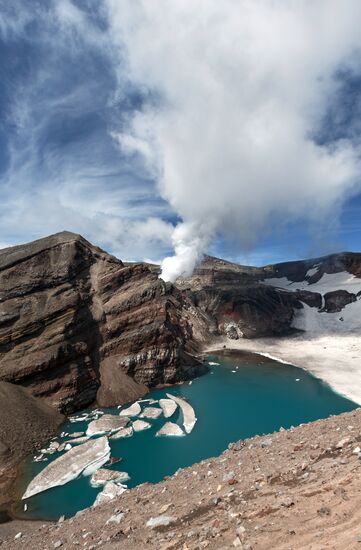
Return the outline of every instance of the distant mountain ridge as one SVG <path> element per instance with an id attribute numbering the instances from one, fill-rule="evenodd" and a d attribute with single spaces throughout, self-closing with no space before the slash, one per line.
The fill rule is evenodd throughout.
<path id="1" fill-rule="evenodd" d="M 352 318 L 360 328 L 361 310 L 361 253 L 343 252 L 319 258 L 282 263 L 260 267 L 242 266 L 209 256 L 198 266 L 191 277 L 179 279 L 176 284 L 182 290 L 191 294 L 193 300 L 209 319 L 209 326 L 213 328 L 214 334 L 225 334 L 231 338 L 256 338 L 262 336 L 280 336 L 288 334 L 294 330 L 306 330 L 307 323 L 299 322 L 310 307 L 314 312 L 331 313 L 341 312 L 348 304 L 357 303 L 357 311 L 353 312 Z M 347 323 L 339 328 L 347 331 Z M 335 276 L 342 273 L 344 278 Z M 329 284 L 323 284 L 326 278 Z"/>
<path id="2" fill-rule="evenodd" d="M 96 401 L 102 405 L 111 405 L 128 401 L 146 393 L 147 387 L 189 379 L 205 370 L 197 356 L 207 343 L 222 335 L 232 338 L 256 338 L 262 336 L 284 336 L 299 328 L 295 320 L 308 308 L 334 313 L 359 300 L 361 291 L 361 254 L 345 252 L 314 259 L 257 267 L 243 266 L 208 256 L 196 269 L 191 278 L 179 279 L 174 286 L 159 279 L 156 267 L 142 263 L 126 264 L 75 234 L 64 232 L 26 244 L 0 250 L 0 380 L 25 386 L 36 397 L 40 397 L 63 412 L 73 411 Z M 325 276 L 330 277 L 337 273 L 346 273 L 356 281 L 352 289 L 344 285 L 321 292 L 318 286 Z"/>

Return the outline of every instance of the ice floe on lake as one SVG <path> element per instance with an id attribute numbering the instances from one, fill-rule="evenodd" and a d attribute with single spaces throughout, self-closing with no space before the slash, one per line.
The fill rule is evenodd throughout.
<path id="1" fill-rule="evenodd" d="M 91 421 L 88 427 L 86 433 L 88 436 L 92 436 L 97 435 L 108 433 L 112 433 L 126 426 L 129 422 L 129 418 L 125 417 L 121 417 L 114 415 L 106 414 L 99 419 Z"/>
<path id="2" fill-rule="evenodd" d="M 82 474 L 89 475 L 108 461 L 110 456 L 110 447 L 106 436 L 100 438 L 91 440 L 79 446 L 73 448 L 67 453 L 59 457 L 44 468 L 29 484 L 22 498 L 23 500 L 54 487 L 63 485 L 77 478 Z"/>
<path id="3" fill-rule="evenodd" d="M 168 418 L 172 416 L 176 410 L 178 406 L 173 399 L 159 399 L 159 404 L 163 411 L 164 418 Z"/>
<path id="4" fill-rule="evenodd" d="M 138 416 L 141 412 L 141 407 L 138 402 L 136 402 L 132 404 L 132 405 L 125 409 L 121 410 L 122 411 L 118 414 L 121 416 L 126 416 L 131 417 Z"/>
<path id="5" fill-rule="evenodd" d="M 84 436 L 69 440 L 68 439 L 67 444 L 75 445 L 79 445 L 89 440 L 89 436 Z M 62 449 L 58 448 L 59 451 L 65 449 L 66 451 L 66 445 L 64 449 Z"/>
<path id="6" fill-rule="evenodd" d="M 143 413 L 139 416 L 142 418 L 147 418 L 156 419 L 160 417 L 162 413 L 162 409 L 154 407 L 146 407 L 143 411 Z"/>
<path id="7" fill-rule="evenodd" d="M 34 462 L 43 462 L 48 461 L 48 458 L 44 456 L 44 454 L 40 453 L 42 454 L 34 456 L 33 461 Z"/>
<path id="8" fill-rule="evenodd" d="M 197 420 L 193 407 L 189 403 L 183 399 L 172 395 L 167 393 L 167 398 L 171 399 L 177 403 L 181 409 L 183 414 L 183 423 L 186 433 L 191 433 Z"/>
<path id="9" fill-rule="evenodd" d="M 73 438 L 71 439 L 79 438 L 85 435 L 85 432 L 72 432 L 74 433 L 69 433 L 68 436 L 69 437 Z"/>
<path id="10" fill-rule="evenodd" d="M 137 432 L 145 430 L 151 428 L 151 424 L 148 422 L 141 420 L 135 420 L 132 425 L 135 432 Z"/>
<path id="11" fill-rule="evenodd" d="M 134 432 L 132 426 L 130 426 L 122 428 L 110 436 L 110 439 L 113 440 L 118 440 L 123 438 L 127 438 L 132 436 Z"/>
<path id="12" fill-rule="evenodd" d="M 90 485 L 95 488 L 102 488 L 93 506 L 110 500 L 123 493 L 128 488 L 122 485 L 130 479 L 128 472 L 122 472 L 102 467 L 107 463 L 112 464 L 110 442 L 130 437 L 144 430 L 154 429 L 154 437 L 180 437 L 190 433 L 197 421 L 193 407 L 183 398 L 166 393 L 167 398 L 140 400 L 119 411 L 119 415 L 97 410 L 80 414 L 67 419 L 73 423 L 82 421 L 85 425 L 81 429 L 86 431 L 63 431 L 60 435 L 50 440 L 47 448 L 42 449 L 40 453 L 33 458 L 34 462 L 48 461 L 48 455 L 53 455 L 50 460 L 29 484 L 22 498 L 27 499 L 51 488 L 67 484 L 82 475 L 91 476 Z M 168 419 L 176 413 L 179 407 L 182 412 L 182 420 L 184 429 L 174 422 L 168 421 L 164 423 L 157 421 L 161 417 Z M 141 407 L 140 402 L 147 405 Z M 146 420 L 151 419 L 154 423 Z"/>
<path id="13" fill-rule="evenodd" d="M 177 424 L 170 422 L 166 422 L 162 428 L 156 433 L 156 436 L 184 436 L 185 434 L 181 428 Z"/>

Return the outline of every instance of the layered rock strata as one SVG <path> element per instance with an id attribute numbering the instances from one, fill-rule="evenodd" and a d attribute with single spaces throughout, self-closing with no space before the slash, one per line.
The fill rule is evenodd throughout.
<path id="1" fill-rule="evenodd" d="M 129 401 L 145 394 L 149 386 L 166 383 L 173 383 L 193 376 L 205 368 L 186 351 L 186 343 L 192 337 L 192 327 L 181 313 L 184 307 L 182 293 L 172 286 L 165 284 L 153 271 L 143 264 L 124 265 L 121 261 L 97 248 L 78 235 L 65 232 L 31 243 L 0 251 L 0 379 L 26 387 L 34 396 L 43 398 L 59 410 L 68 413 L 90 404 L 97 399 L 103 407 Z"/>

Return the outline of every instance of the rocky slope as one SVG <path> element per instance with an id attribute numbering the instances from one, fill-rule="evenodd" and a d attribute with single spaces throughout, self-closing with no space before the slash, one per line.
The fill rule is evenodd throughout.
<path id="1" fill-rule="evenodd" d="M 360 489 L 361 464 L 360 455 L 361 427 L 361 410 L 287 430 L 231 444 L 220 457 L 207 460 L 181 471 L 157 485 L 145 484 L 129 491 L 108 503 L 86 510 L 74 518 L 53 525 L 16 521 L 2 526 L 2 548 L 11 549 L 25 548 L 37 550 L 56 548 L 120 549 L 193 550 L 209 549 L 278 550 L 357 549 L 360 545 L 361 496 Z"/>
<path id="2" fill-rule="evenodd" d="M 11 490 L 16 477 L 16 470 L 12 467 L 41 444 L 46 443 L 56 430 L 63 420 L 63 416 L 40 400 L 32 397 L 26 389 L 4 382 L 0 382 L 0 520 L 2 507 L 10 498 Z"/>
<path id="3" fill-rule="evenodd" d="M 0 251 L 0 379 L 26 387 L 34 396 L 45 398 L 47 402 L 64 412 L 69 412 L 95 402 L 97 394 L 101 405 L 111 405 L 127 401 L 145 393 L 148 386 L 164 383 L 172 383 L 191 377 L 203 367 L 187 353 L 186 341 L 191 339 L 191 327 L 185 316 L 181 316 L 184 299 L 178 290 L 164 283 L 147 266 L 140 264 L 125 266 L 121 261 L 93 246 L 80 236 L 65 232 L 32 243 Z"/>
<path id="4" fill-rule="evenodd" d="M 321 312 L 333 313 L 342 311 L 344 307 L 360 299 L 361 295 L 361 253 L 340 253 L 321 258 L 270 265 L 261 268 L 242 266 L 212 257 L 206 257 L 190 278 L 177 280 L 177 286 L 183 290 L 205 316 L 211 333 L 215 336 L 226 336 L 231 339 L 246 338 L 258 338 L 266 336 L 284 336 L 292 333 L 295 329 L 304 328 L 297 325 L 296 319 L 303 316 L 304 310 L 310 307 Z"/>

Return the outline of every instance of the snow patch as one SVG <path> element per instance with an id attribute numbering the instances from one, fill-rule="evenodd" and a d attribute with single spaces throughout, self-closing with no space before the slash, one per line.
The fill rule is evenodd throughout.
<path id="1" fill-rule="evenodd" d="M 319 263 L 318 265 L 308 270 L 306 274 L 306 278 L 310 278 L 314 275 L 319 271 Z"/>
<path id="2" fill-rule="evenodd" d="M 346 271 L 341 271 L 343 272 L 329 274 L 325 272 L 319 281 L 311 283 L 307 280 L 298 282 L 294 282 L 285 277 L 264 279 L 262 282 L 264 284 L 291 291 L 302 290 L 309 290 L 314 292 L 318 292 L 322 294 L 336 290 L 345 290 L 351 293 L 357 294 L 361 289 L 361 278 L 358 278 Z M 312 270 L 308 270 L 306 277 L 309 275 Z"/>

